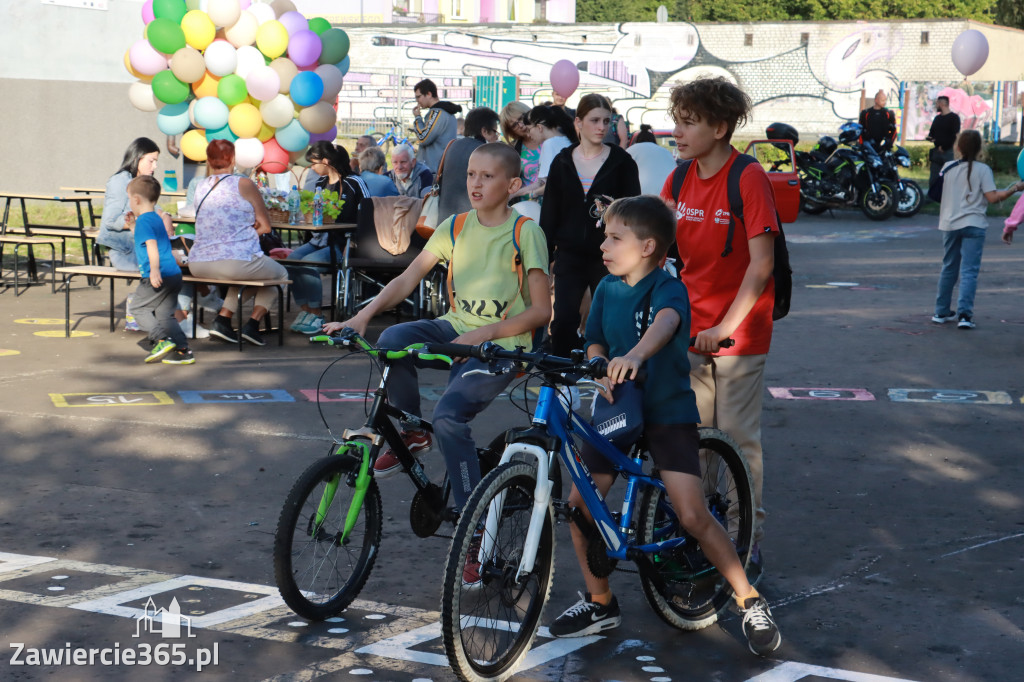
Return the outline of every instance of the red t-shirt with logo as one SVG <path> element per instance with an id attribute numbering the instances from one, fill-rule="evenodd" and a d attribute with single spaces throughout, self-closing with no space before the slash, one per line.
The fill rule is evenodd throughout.
<path id="1" fill-rule="evenodd" d="M 759 163 L 747 165 L 740 178 L 740 193 L 743 201 L 744 223 L 736 223 L 730 255 L 722 257 L 726 243 L 730 214 L 727 186 L 728 171 L 739 153 L 734 148 L 728 162 L 712 177 L 705 179 L 698 178 L 696 162 L 691 166 L 676 202 L 672 194 L 672 175 L 667 178 L 661 196 L 676 207 L 678 249 L 683 265 L 680 275 L 689 293 L 691 309 L 691 337 L 720 323 L 735 299 L 750 262 L 748 241 L 770 232 L 779 233 L 773 188 L 766 173 Z M 760 355 L 769 352 L 773 325 L 774 282 L 772 278 L 747 316 L 731 336 L 737 342 L 730 348 L 720 350 L 716 355 Z"/>

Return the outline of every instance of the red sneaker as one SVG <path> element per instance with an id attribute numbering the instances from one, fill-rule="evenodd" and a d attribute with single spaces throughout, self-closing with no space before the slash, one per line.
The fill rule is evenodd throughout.
<path id="1" fill-rule="evenodd" d="M 480 574 L 481 564 L 479 557 L 481 546 L 482 532 L 478 531 L 474 536 L 471 542 L 469 550 L 467 554 L 464 567 L 462 583 L 464 588 L 472 589 L 478 586 L 482 583 L 482 578 Z"/>
<path id="2" fill-rule="evenodd" d="M 432 438 L 430 433 L 424 430 L 404 431 L 401 434 L 403 441 L 411 454 L 416 455 L 429 449 L 432 445 Z M 400 472 L 402 468 L 400 461 L 389 447 L 377 459 L 374 464 L 374 475 L 378 478 L 386 478 Z"/>

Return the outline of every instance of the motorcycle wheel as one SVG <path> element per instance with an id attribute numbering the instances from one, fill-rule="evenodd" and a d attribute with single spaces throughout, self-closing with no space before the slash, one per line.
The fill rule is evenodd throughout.
<path id="1" fill-rule="evenodd" d="M 816 202 L 801 195 L 800 202 L 800 207 L 803 212 L 812 215 L 818 215 L 824 213 L 828 208 L 827 206 Z"/>
<path id="2" fill-rule="evenodd" d="M 896 207 L 895 192 L 892 186 L 886 183 L 879 183 L 879 192 L 872 192 L 869 187 L 861 196 L 859 202 L 863 213 L 871 220 L 880 221 L 891 217 Z"/>
<path id="3" fill-rule="evenodd" d="M 909 180 L 902 180 L 901 185 L 897 191 L 897 196 L 896 207 L 894 212 L 897 217 L 910 217 L 918 213 L 923 203 L 923 193 L 920 187 L 915 181 Z"/>

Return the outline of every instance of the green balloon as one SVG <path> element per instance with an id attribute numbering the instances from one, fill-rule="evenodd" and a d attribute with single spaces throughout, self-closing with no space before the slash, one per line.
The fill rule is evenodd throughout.
<path id="1" fill-rule="evenodd" d="M 186 13 L 188 9 L 184 0 L 153 0 L 153 13 L 156 18 L 165 18 L 179 24 Z"/>
<path id="2" fill-rule="evenodd" d="M 350 40 L 344 30 L 337 28 L 331 28 L 323 33 L 320 37 L 323 45 L 321 55 L 319 59 L 321 64 L 335 64 L 345 58 L 349 52 L 350 44 Z"/>
<path id="3" fill-rule="evenodd" d="M 168 69 L 158 73 L 153 77 L 151 85 L 155 97 L 166 104 L 177 104 L 186 100 L 191 92 L 190 86 L 177 79 L 171 71 Z"/>
<path id="4" fill-rule="evenodd" d="M 230 74 L 221 78 L 218 84 L 217 91 L 218 98 L 230 107 L 245 101 L 248 96 L 245 80 L 236 74 Z"/>
<path id="5" fill-rule="evenodd" d="M 322 17 L 315 17 L 308 21 L 309 29 L 321 37 L 326 31 L 332 29 L 329 21 Z"/>
<path id="6" fill-rule="evenodd" d="M 170 55 L 186 45 L 184 34 L 179 24 L 167 18 L 155 18 L 147 27 L 146 36 L 152 47 L 158 51 Z"/>

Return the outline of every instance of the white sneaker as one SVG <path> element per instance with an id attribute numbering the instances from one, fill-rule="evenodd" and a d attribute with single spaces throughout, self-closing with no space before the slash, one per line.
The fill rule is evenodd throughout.
<path id="1" fill-rule="evenodd" d="M 224 300 L 217 295 L 216 289 L 212 289 L 208 294 L 199 297 L 198 300 L 199 305 L 204 309 L 214 314 L 218 314 L 223 306 Z"/>
<path id="2" fill-rule="evenodd" d="M 193 321 L 192 317 L 189 317 L 179 323 L 179 325 L 187 338 L 192 338 L 193 328 Z M 201 325 L 196 325 L 195 334 L 195 338 L 200 339 L 204 339 L 209 338 L 210 334 L 209 330 Z"/>

